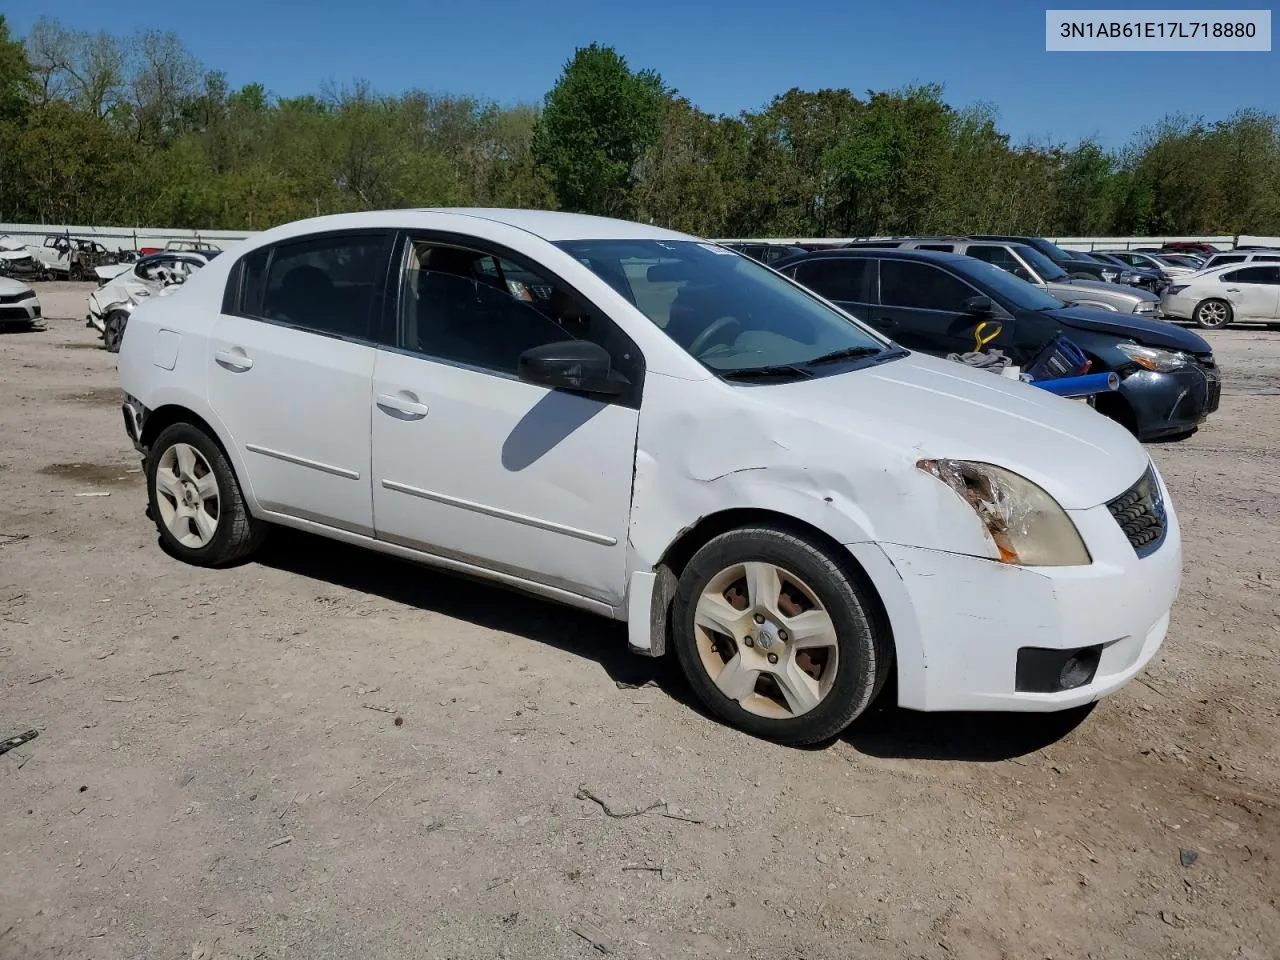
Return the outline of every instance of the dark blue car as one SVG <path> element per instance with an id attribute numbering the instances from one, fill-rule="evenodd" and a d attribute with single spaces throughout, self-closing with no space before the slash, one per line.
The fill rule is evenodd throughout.
<path id="1" fill-rule="evenodd" d="M 978 325 L 988 321 L 987 330 L 999 329 L 999 335 L 985 347 L 1000 350 L 1024 367 L 1060 333 L 1089 355 L 1092 372 L 1116 371 L 1120 379 L 1119 391 L 1097 396 L 1097 409 L 1126 426 L 1142 441 L 1192 433 L 1219 405 L 1221 378 L 1209 344 L 1196 333 L 1165 321 L 1085 307 L 1070 307 L 1028 283 L 984 261 L 948 253 L 895 249 L 834 249 L 789 258 L 773 266 L 833 302 L 907 348 L 936 356 L 973 351 Z"/>

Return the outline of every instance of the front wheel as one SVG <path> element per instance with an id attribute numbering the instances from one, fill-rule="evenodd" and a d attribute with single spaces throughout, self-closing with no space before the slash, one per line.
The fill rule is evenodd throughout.
<path id="1" fill-rule="evenodd" d="M 699 699 L 717 716 L 753 735 L 795 746 L 824 742 L 840 733 L 870 704 L 888 676 L 892 651 L 886 628 L 876 622 L 866 596 L 843 562 L 801 536 L 768 526 L 733 530 L 712 540 L 697 552 L 681 574 L 674 603 L 674 647 L 683 671 Z"/>
<path id="2" fill-rule="evenodd" d="M 1192 318 L 1199 327 L 1209 329 L 1215 329 L 1228 326 L 1233 319 L 1233 310 L 1229 303 L 1220 299 L 1208 299 L 1197 305 Z"/>
<path id="3" fill-rule="evenodd" d="M 261 545 L 266 526 L 249 514 L 238 482 L 230 464 L 218 443 L 196 425 L 179 422 L 163 430 L 150 448 L 146 464 L 150 512 L 163 542 L 169 551 L 183 561 L 200 566 L 222 566 L 247 557 Z"/>

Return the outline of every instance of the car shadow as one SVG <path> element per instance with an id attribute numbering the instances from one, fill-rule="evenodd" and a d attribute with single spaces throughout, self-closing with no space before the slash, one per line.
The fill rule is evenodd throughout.
<path id="1" fill-rule="evenodd" d="M 687 702 L 683 681 L 662 662 L 628 652 L 626 624 L 479 580 L 442 571 L 322 537 L 278 527 L 255 560 L 262 565 L 485 627 L 527 638 L 599 664 L 610 679 L 621 685 L 639 686 L 653 682 L 675 698 Z"/>
<path id="2" fill-rule="evenodd" d="M 261 565 L 543 643 L 599 665 L 606 676 L 622 690 L 651 685 L 689 709 L 719 723 L 693 695 L 672 656 L 654 660 L 628 652 L 625 624 L 506 588 L 299 531 L 277 528 L 254 562 Z M 924 713 L 898 708 L 892 680 L 872 707 L 840 736 L 811 746 L 819 751 L 842 739 L 857 752 L 879 758 L 997 762 L 1035 752 L 1063 738 L 1083 722 L 1094 706 L 1047 714 L 977 713 Z"/>
<path id="3" fill-rule="evenodd" d="M 853 749 L 868 756 L 881 758 L 989 762 L 1005 761 L 1038 751 L 1062 739 L 1079 726 L 1093 710 L 1095 704 L 1052 713 L 953 712 L 927 713 L 900 708 L 892 703 L 892 691 L 886 691 L 890 697 L 883 697 L 841 735 Z"/>

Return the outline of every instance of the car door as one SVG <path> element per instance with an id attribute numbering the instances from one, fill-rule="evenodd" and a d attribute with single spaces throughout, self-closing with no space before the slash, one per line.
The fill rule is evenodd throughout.
<path id="1" fill-rule="evenodd" d="M 1236 319 L 1249 319 L 1270 320 L 1280 318 L 1280 266 L 1247 266 L 1223 273 L 1219 278 L 1225 297 L 1232 304 Z"/>
<path id="2" fill-rule="evenodd" d="M 985 322 L 984 335 L 997 331 L 995 339 L 985 342 L 984 349 L 1007 348 L 1013 337 L 1013 319 L 968 312 L 964 301 L 985 294 L 936 265 L 920 261 L 886 259 L 879 261 L 879 304 L 872 308 L 871 323 L 906 348 L 941 356 L 972 351 L 977 348 L 978 327 Z"/>
<path id="3" fill-rule="evenodd" d="M 417 233 L 405 236 L 401 251 L 397 322 L 393 343 L 378 352 L 373 380 L 372 439 L 374 520 L 380 539 L 616 606 L 625 594 L 626 550 L 643 362 L 638 350 L 604 314 L 536 263 L 509 251 Z M 631 387 L 620 397 L 603 399 L 527 383 L 518 378 L 519 355 L 534 346 L 585 338 L 604 345 Z"/>
<path id="4" fill-rule="evenodd" d="M 370 332 L 381 312 L 393 235 L 391 231 L 359 231 L 304 236 L 252 251 L 233 270 L 224 304 L 208 342 L 208 391 L 211 407 L 226 427 L 247 469 L 249 485 L 262 508 L 279 514 L 371 536 L 373 532 L 370 471 L 371 452 L 369 402 L 376 350 Z"/>

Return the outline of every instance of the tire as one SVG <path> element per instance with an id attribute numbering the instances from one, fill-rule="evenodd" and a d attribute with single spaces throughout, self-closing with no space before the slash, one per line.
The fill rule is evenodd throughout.
<path id="1" fill-rule="evenodd" d="M 166 550 L 184 562 L 203 567 L 224 566 L 245 559 L 259 548 L 266 534 L 267 526 L 250 515 L 234 472 L 218 442 L 192 423 L 180 422 L 165 428 L 150 447 L 146 463 L 149 510 Z M 208 475 L 212 477 L 216 509 L 210 510 Z M 194 478 L 174 485 L 174 478 L 181 480 L 184 474 Z M 183 489 L 182 497 L 174 494 L 175 486 Z M 184 460 L 193 464 L 194 469 L 185 469 Z M 191 496 L 191 503 L 181 502 L 183 496 Z M 191 514 L 184 524 L 184 509 Z M 214 522 L 210 531 L 208 520 L 211 515 Z M 194 516 L 196 512 L 204 514 L 203 520 Z M 159 490 L 163 484 L 170 492 Z"/>
<path id="2" fill-rule="evenodd" d="M 1192 319 L 1199 327 L 1207 329 L 1220 329 L 1229 326 L 1233 319 L 1233 310 L 1230 304 L 1223 299 L 1211 298 L 1199 303 L 1194 310 Z"/>
<path id="3" fill-rule="evenodd" d="M 762 525 L 730 531 L 711 540 L 692 557 L 679 578 L 674 602 L 672 641 L 683 672 L 696 695 L 713 714 L 747 733 L 786 745 L 801 746 L 830 741 L 871 704 L 888 677 L 893 653 L 887 627 L 877 623 L 863 588 L 838 559 L 799 535 Z M 801 622 L 813 629 L 824 613 L 828 622 L 819 635 L 832 641 L 820 648 L 797 650 L 798 643 L 817 644 L 818 636 L 800 637 Z M 773 581 L 760 571 L 774 569 L 780 593 L 770 605 Z M 770 589 L 753 589 L 746 581 L 747 576 Z M 711 616 L 724 630 L 703 627 Z M 730 636 L 729 630 L 754 637 Z M 763 607 L 755 602 L 758 596 L 766 599 Z"/>
<path id="4" fill-rule="evenodd" d="M 129 319 L 129 314 L 123 311 L 113 311 L 104 318 L 104 330 L 102 335 L 105 349 L 111 353 L 118 353 L 122 342 L 126 326 Z"/>

